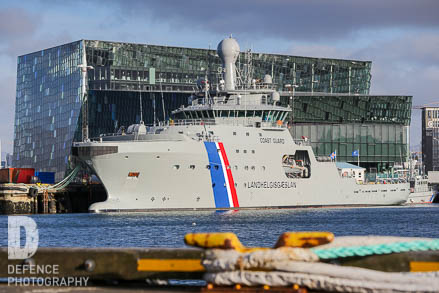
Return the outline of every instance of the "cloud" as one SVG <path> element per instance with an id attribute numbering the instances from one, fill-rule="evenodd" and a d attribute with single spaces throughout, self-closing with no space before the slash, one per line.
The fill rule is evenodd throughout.
<path id="1" fill-rule="evenodd" d="M 158 22 L 166 21 L 172 23 L 175 29 L 195 27 L 202 30 L 218 33 L 253 34 L 253 38 L 272 37 L 300 40 L 328 40 L 341 37 L 352 36 L 357 32 L 363 30 L 372 30 L 386 28 L 439 28 L 439 20 L 437 13 L 439 6 L 439 1 L 435 0 L 414 1 L 410 0 L 373 0 L 365 1 L 343 0 L 334 1 L 322 0 L 298 0 L 294 1 L 282 0 L 245 0 L 199 1 L 195 0 L 179 1 L 170 0 L 152 1 L 132 0 L 114 1 L 119 7 L 120 11 L 131 17 L 142 17 L 146 14 L 150 15 Z"/>
<path id="2" fill-rule="evenodd" d="M 289 50 L 288 54 L 303 56 L 312 56 L 347 59 L 372 60 L 372 67 L 371 94 L 380 95 L 413 95 L 413 105 L 422 105 L 434 102 L 439 102 L 438 86 L 439 82 L 439 35 L 432 32 L 417 33 L 412 32 L 396 38 L 376 41 L 369 45 L 360 49 L 349 49 L 328 45 L 308 44 L 292 46 Z M 411 139 L 412 144 L 419 144 L 421 140 L 421 113 L 417 110 L 412 110 Z"/>
<path id="3" fill-rule="evenodd" d="M 22 38 L 31 35 L 36 31 L 41 18 L 39 15 L 32 14 L 25 10 L 21 8 L 7 8 L 0 10 L 0 40 L 3 42 L 7 42 L 8 40 Z"/>

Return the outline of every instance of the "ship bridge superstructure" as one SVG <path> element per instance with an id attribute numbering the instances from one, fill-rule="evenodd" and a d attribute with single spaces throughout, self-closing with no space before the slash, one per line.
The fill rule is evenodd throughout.
<path id="1" fill-rule="evenodd" d="M 234 38 L 227 38 L 219 43 L 217 51 L 223 62 L 223 79 L 221 79 L 215 89 L 211 90 L 209 81 L 207 79 L 199 80 L 198 87 L 200 91 L 197 95 L 193 95 L 189 97 L 189 106 L 179 108 L 171 113 L 177 124 L 182 122 L 205 120 L 211 123 L 220 124 L 242 125 L 248 127 L 266 127 L 271 125 L 284 128 L 289 115 L 292 110 L 289 106 L 282 106 L 280 103 L 280 94 L 274 89 L 271 76 L 267 74 L 263 80 L 249 79 L 239 83 L 237 77 L 241 75 L 237 70 L 235 63 L 239 55 L 240 49 L 238 44 Z"/>

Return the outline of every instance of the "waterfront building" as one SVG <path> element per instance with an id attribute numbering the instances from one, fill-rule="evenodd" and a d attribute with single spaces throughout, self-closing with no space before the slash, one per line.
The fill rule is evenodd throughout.
<path id="1" fill-rule="evenodd" d="M 335 151 L 337 161 L 348 162 L 355 164 L 360 161 L 362 167 L 378 172 L 389 171 L 395 165 L 403 165 L 409 155 L 409 131 L 412 97 L 406 96 L 360 95 L 317 93 L 301 93 L 290 103 L 294 108 L 292 129 L 293 137 L 300 139 L 305 136 L 310 142 L 317 156 L 327 156 Z"/>
<path id="2" fill-rule="evenodd" d="M 422 110 L 422 159 L 426 174 L 430 171 L 439 171 L 439 107 L 423 107 Z"/>
<path id="3" fill-rule="evenodd" d="M 56 180 L 63 178 L 69 166 L 72 142 L 117 131 L 121 126 L 127 126 L 140 121 L 140 100 L 142 104 L 143 121 L 148 124 L 169 118 L 171 111 L 183 105 L 187 105 L 190 94 L 197 91 L 197 81 L 207 76 L 212 84 L 217 84 L 221 75 L 221 62 L 215 50 L 124 43 L 89 40 L 81 40 L 17 57 L 17 83 L 13 163 L 14 167 L 32 167 L 40 171 L 56 172 Z M 326 157 L 336 149 L 338 160 L 357 163 L 357 159 L 350 152 L 359 149 L 361 167 L 389 170 L 396 162 L 406 161 L 407 155 L 411 100 L 411 96 L 369 96 L 372 63 L 368 61 L 315 58 L 273 54 L 242 52 L 238 60 L 239 78 L 243 80 L 249 76 L 262 80 L 266 74 L 270 74 L 285 103 L 290 103 L 294 109 L 291 122 L 291 131 L 296 138 L 309 137 L 316 154 Z"/>

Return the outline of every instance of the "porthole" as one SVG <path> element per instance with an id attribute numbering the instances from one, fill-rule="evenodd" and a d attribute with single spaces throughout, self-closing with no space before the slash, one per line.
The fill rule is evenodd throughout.
<path id="1" fill-rule="evenodd" d="M 206 169 L 210 170 L 211 168 L 211 166 L 210 165 L 206 165 Z"/>
<path id="2" fill-rule="evenodd" d="M 247 131 L 246 136 L 249 136 L 249 132 L 248 133 Z"/>
<path id="3" fill-rule="evenodd" d="M 239 153 L 239 151 L 240 150 L 236 149 L 236 153 Z"/>
<path id="4" fill-rule="evenodd" d="M 243 153 L 247 153 L 247 150 L 243 150 Z"/>
<path id="5" fill-rule="evenodd" d="M 218 170 L 220 168 L 218 167 L 220 166 L 216 165 L 214 166 L 215 170 Z"/>
<path id="6" fill-rule="evenodd" d="M 180 167 L 180 165 L 175 165 L 172 167 L 176 170 L 178 170 Z"/>
<path id="7" fill-rule="evenodd" d="M 236 132 L 232 132 L 234 133 L 232 134 L 236 136 Z"/>
<path id="8" fill-rule="evenodd" d="M 193 170 L 195 169 L 195 165 L 190 165 L 190 167 L 189 168 Z"/>
<path id="9" fill-rule="evenodd" d="M 255 154 L 255 150 L 252 150 L 252 153 Z"/>
<path id="10" fill-rule="evenodd" d="M 255 170 L 255 166 L 253 166 L 252 165 L 251 170 Z"/>
<path id="11" fill-rule="evenodd" d="M 246 165 L 244 169 L 247 170 L 250 168 L 247 166 Z"/>

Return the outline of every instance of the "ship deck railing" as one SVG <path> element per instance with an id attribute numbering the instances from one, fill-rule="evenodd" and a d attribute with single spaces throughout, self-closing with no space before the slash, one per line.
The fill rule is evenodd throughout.
<path id="1" fill-rule="evenodd" d="M 241 117 L 237 117 L 237 119 L 222 120 L 221 123 L 217 123 L 215 119 L 184 119 L 165 121 L 167 122 L 161 122 L 155 125 L 146 125 L 149 127 L 159 127 L 182 126 L 192 126 L 215 125 L 221 124 L 226 125 L 232 125 L 249 127 L 268 128 L 266 127 L 275 128 L 287 128 L 287 122 L 277 121 L 267 121 L 259 122 L 258 126 L 256 126 L 257 123 L 250 119 L 253 117 L 248 117 L 249 121 L 244 120 L 240 119 Z"/>

